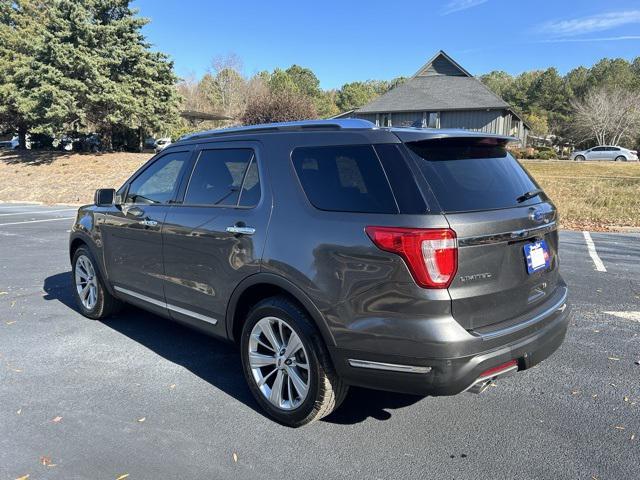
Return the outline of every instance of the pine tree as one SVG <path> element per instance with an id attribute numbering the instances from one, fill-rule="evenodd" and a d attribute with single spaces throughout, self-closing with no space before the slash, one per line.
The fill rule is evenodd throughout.
<path id="1" fill-rule="evenodd" d="M 178 101 L 172 64 L 164 54 L 152 51 L 141 30 L 148 20 L 137 16 L 136 10 L 129 8 L 130 0 L 0 0 L 0 58 L 7 67 L 0 74 L 0 120 L 22 132 L 33 129 L 55 133 L 71 128 L 101 132 L 105 147 L 110 148 L 113 130 L 129 128 L 161 133 L 177 121 Z"/>

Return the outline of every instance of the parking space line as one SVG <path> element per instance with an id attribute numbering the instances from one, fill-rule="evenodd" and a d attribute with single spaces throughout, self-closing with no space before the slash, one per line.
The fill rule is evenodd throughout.
<path id="1" fill-rule="evenodd" d="M 62 220 L 67 220 L 75 218 L 76 217 L 58 217 L 60 218 L 45 219 L 39 220 L 35 220 L 16 222 L 4 223 L 0 223 L 0 227 L 3 226 L 15 225 L 24 224 L 36 223 L 53 221 Z"/>
<path id="2" fill-rule="evenodd" d="M 607 271 L 602 261 L 598 255 L 596 250 L 595 245 L 589 232 L 584 230 L 583 233 L 589 254 L 595 266 L 595 271 L 605 272 Z"/>
<path id="3" fill-rule="evenodd" d="M 48 210 L 38 211 L 39 210 L 31 211 L 20 212 L 4 213 L 0 213 L 0 216 L 10 216 L 21 215 L 42 214 L 60 212 L 71 212 L 76 210 L 67 208 L 65 209 L 52 210 Z"/>

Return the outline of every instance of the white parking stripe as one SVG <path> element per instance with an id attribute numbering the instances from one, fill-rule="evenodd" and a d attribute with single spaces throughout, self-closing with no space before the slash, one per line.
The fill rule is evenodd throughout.
<path id="1" fill-rule="evenodd" d="M 602 261 L 598 255 L 596 250 L 595 245 L 589 232 L 587 231 L 583 231 L 584 236 L 589 254 L 595 266 L 595 271 L 605 272 L 607 271 Z"/>
<path id="2" fill-rule="evenodd" d="M 74 217 L 61 217 L 59 218 L 45 219 L 39 220 L 35 220 L 16 222 L 4 223 L 0 223 L 0 227 L 3 226 L 15 225 L 24 224 L 36 223 L 53 221 L 62 220 L 66 220 L 76 218 Z"/>
<path id="3" fill-rule="evenodd" d="M 43 211 L 38 210 L 25 212 L 1 213 L 0 212 L 0 216 L 5 216 L 20 215 L 25 214 L 23 215 L 42 214 L 48 213 L 63 212 L 70 212 L 75 211 L 74 209 L 70 209 L 66 208 L 68 209 L 48 210 L 41 210 Z"/>
<path id="4" fill-rule="evenodd" d="M 640 311 L 606 311 L 603 313 L 615 316 L 621 318 L 637 322 L 640 322 Z"/>

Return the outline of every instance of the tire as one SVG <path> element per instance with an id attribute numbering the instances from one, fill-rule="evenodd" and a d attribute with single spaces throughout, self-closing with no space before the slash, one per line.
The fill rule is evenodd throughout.
<path id="1" fill-rule="evenodd" d="M 85 317 L 96 320 L 102 319 L 106 318 L 115 313 L 122 307 L 122 303 L 117 299 L 113 297 L 105 287 L 99 270 L 97 269 L 95 260 L 88 248 L 83 246 L 78 248 L 74 253 L 72 263 L 73 292 L 76 303 L 80 311 Z M 81 295 L 81 290 L 88 285 L 89 283 L 88 295 Z"/>
<path id="2" fill-rule="evenodd" d="M 577 155 L 574 160 L 577 161 L 585 161 L 585 157 L 581 155 Z"/>
<path id="3" fill-rule="evenodd" d="M 622 156 L 619 156 L 615 158 L 615 160 L 616 162 L 621 161 L 625 161 L 627 160 L 626 157 Z"/>
<path id="4" fill-rule="evenodd" d="M 243 327 L 240 344 L 243 370 L 248 385 L 256 400 L 269 416 L 285 426 L 300 427 L 328 415 L 342 403 L 349 388 L 336 374 L 321 336 L 309 316 L 295 303 L 284 296 L 276 296 L 260 301 L 249 312 Z M 294 333 L 302 346 L 295 350 L 291 356 L 285 349 L 296 344 Z M 281 384 L 280 395 L 275 394 L 279 377 Z M 273 336 L 270 341 L 266 334 L 270 328 Z M 277 345 L 274 352 L 265 347 L 272 347 L 275 341 Z M 304 397 L 300 393 L 303 389 L 300 385 L 307 387 Z M 262 380 L 264 383 L 261 387 L 258 382 Z M 263 362 L 273 362 L 261 366 Z"/>

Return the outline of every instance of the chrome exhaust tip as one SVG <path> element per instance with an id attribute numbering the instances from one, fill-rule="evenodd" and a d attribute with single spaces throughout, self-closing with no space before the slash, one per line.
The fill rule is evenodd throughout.
<path id="1" fill-rule="evenodd" d="M 516 360 L 513 360 L 497 367 L 492 368 L 482 373 L 465 391 L 476 394 L 479 394 L 483 392 L 491 385 L 493 381 L 499 377 L 504 377 L 514 373 L 518 370 L 518 365 Z"/>
<path id="2" fill-rule="evenodd" d="M 485 391 L 491 384 L 493 380 L 489 379 L 490 380 L 486 380 L 479 382 L 477 381 L 469 387 L 467 391 L 471 393 L 478 394 L 479 394 Z"/>

